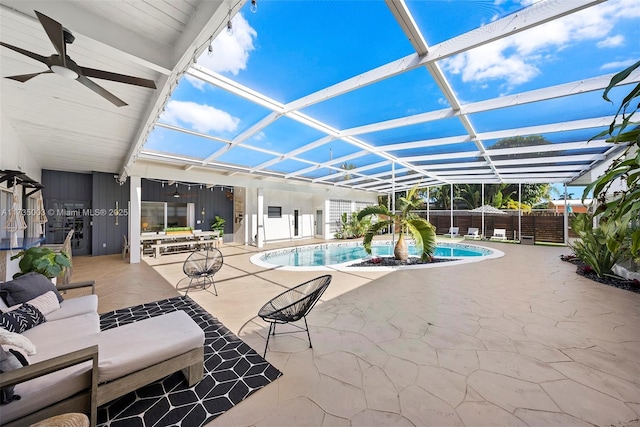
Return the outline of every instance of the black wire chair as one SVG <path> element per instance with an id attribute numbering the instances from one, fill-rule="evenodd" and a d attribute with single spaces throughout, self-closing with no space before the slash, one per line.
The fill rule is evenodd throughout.
<path id="1" fill-rule="evenodd" d="M 266 357 L 270 336 L 275 334 L 275 330 L 276 324 L 282 324 L 289 323 L 304 319 L 305 327 L 303 328 L 297 325 L 291 325 L 307 332 L 310 349 L 312 346 L 306 316 L 314 306 L 331 282 L 332 275 L 324 275 L 311 280 L 299 285 L 280 294 L 265 304 L 259 311 L 258 316 L 270 324 L 263 357 Z"/>
<path id="2" fill-rule="evenodd" d="M 192 252 L 185 261 L 183 265 L 183 271 L 190 280 L 188 285 L 183 287 L 176 286 L 178 291 L 185 291 L 185 297 L 191 288 L 207 289 L 213 285 L 214 293 L 217 297 L 217 290 L 215 286 L 214 275 L 223 267 L 223 254 L 217 249 L 211 248 L 207 250 Z"/>

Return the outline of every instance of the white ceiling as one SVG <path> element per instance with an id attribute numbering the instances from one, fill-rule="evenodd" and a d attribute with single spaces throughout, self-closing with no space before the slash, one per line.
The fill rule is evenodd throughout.
<path id="1" fill-rule="evenodd" d="M 157 90 L 98 79 L 92 80 L 126 102 L 127 106 L 117 107 L 79 83 L 53 74 L 38 76 L 24 83 L 2 78 L 0 82 L 0 111 L 4 122 L 14 128 L 22 142 L 28 146 L 42 168 L 78 172 L 97 171 L 115 173 L 120 171 L 142 139 L 169 95 L 172 83 L 191 62 L 196 50 L 210 39 L 213 33 L 222 29 L 228 15 L 228 6 L 220 1 L 202 0 L 174 1 L 93 1 L 77 0 L 57 1 L 1 0 L 0 5 L 0 41 L 28 50 L 47 57 L 56 51 L 36 17 L 35 10 L 59 22 L 74 34 L 75 42 L 67 47 L 67 55 L 81 66 L 154 80 Z M 3 77 L 45 71 L 46 65 L 4 47 L 0 47 L 0 73 Z"/>
<path id="2" fill-rule="evenodd" d="M 533 159 L 515 158 L 527 149 L 486 149 L 481 142 L 486 139 L 607 126 L 612 117 L 596 117 L 580 121 L 556 123 L 551 116 L 548 123 L 531 129 L 505 129 L 478 134 L 467 119 L 467 114 L 602 89 L 607 85 L 610 75 L 464 105 L 455 97 L 437 63 L 438 58 L 467 50 L 596 4 L 601 1 L 576 0 L 571 2 L 551 0 L 495 22 L 432 47 L 427 45 L 403 1 L 387 0 L 387 5 L 414 47 L 416 53 L 284 105 L 215 73 L 193 66 L 195 60 L 213 37 L 223 30 L 229 17 L 229 3 L 209 0 L 155 1 L 130 0 L 90 1 L 82 0 L 18 1 L 0 0 L 0 41 L 46 56 L 56 52 L 35 15 L 36 10 L 54 19 L 73 32 L 77 40 L 68 47 L 68 55 L 80 65 L 155 80 L 157 90 L 93 79 L 130 105 L 118 108 L 77 82 L 52 74 L 42 75 L 23 83 L 0 78 L 0 114 L 35 155 L 42 168 L 78 172 L 99 171 L 127 175 L 132 168 L 143 172 L 146 164 L 165 165 L 187 174 L 192 169 L 203 183 L 203 173 L 240 174 L 245 177 L 271 178 L 384 192 L 392 188 L 391 173 L 368 174 L 379 165 L 394 163 L 394 174 L 405 175 L 396 188 L 420 182 L 426 185 L 473 182 L 572 182 L 615 154 L 613 147 L 601 142 L 574 141 L 546 146 L 544 156 L 540 146 L 532 147 Z M 271 114 L 227 144 L 226 150 L 242 145 L 242 140 L 283 115 L 326 132 L 325 138 L 291 152 L 274 152 L 274 160 L 258 167 L 217 163 L 214 156 L 204 160 L 143 152 L 143 145 L 179 79 L 184 72 L 271 109 Z M 376 123 L 351 129 L 334 129 L 298 112 L 306 106 L 418 67 L 426 67 L 452 108 Z M 305 178 L 306 169 L 296 173 L 276 174 L 269 171 L 269 166 L 337 138 L 362 148 L 362 153 L 380 156 L 369 165 L 348 171 L 349 179 L 344 179 L 339 164 L 350 159 L 310 164 L 308 170 L 325 168 L 331 171 L 326 178 Z M 358 134 L 437 120 L 452 116 L 459 118 L 468 133 L 460 136 L 373 147 L 359 140 Z M 0 46 L 0 75 L 6 76 L 46 71 L 45 65 Z M 417 149 L 473 140 L 477 148 L 473 152 L 419 156 Z M 232 3 L 232 16 L 246 2 Z M 629 82 L 640 81 L 640 71 L 630 77 Z M 592 150 L 599 147 L 606 147 L 595 155 Z"/>

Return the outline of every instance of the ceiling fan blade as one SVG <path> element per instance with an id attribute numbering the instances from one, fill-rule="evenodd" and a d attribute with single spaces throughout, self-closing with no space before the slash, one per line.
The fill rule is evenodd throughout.
<path id="1" fill-rule="evenodd" d="M 11 76 L 7 76 L 6 78 L 18 81 L 23 83 L 31 79 L 32 78 L 42 74 L 52 73 L 52 71 L 48 70 L 47 71 L 29 74 Z"/>
<path id="2" fill-rule="evenodd" d="M 79 82 L 100 95 L 115 105 L 119 107 L 129 105 L 108 91 L 92 81 L 83 75 L 78 75 L 77 81 Z"/>
<path id="3" fill-rule="evenodd" d="M 140 86 L 149 88 L 156 89 L 155 81 L 136 77 L 114 73 L 106 71 L 83 67 L 79 67 L 82 73 L 86 76 L 128 84 Z"/>
<path id="4" fill-rule="evenodd" d="M 58 22 L 47 16 L 35 11 L 36 14 L 40 22 L 44 29 L 59 55 L 62 61 L 62 65 L 66 67 L 66 44 L 64 40 L 64 33 L 63 26 Z"/>
<path id="5" fill-rule="evenodd" d="M 47 65 L 47 60 L 48 58 L 32 52 L 23 49 L 3 42 L 0 42 L 0 46 L 1 45 L 22 54 L 43 63 Z"/>

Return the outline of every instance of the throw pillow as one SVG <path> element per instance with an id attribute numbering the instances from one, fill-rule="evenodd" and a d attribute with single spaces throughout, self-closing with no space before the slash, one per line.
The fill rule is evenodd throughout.
<path id="1" fill-rule="evenodd" d="M 45 322 L 46 320 L 45 316 L 37 309 L 26 302 L 22 307 L 9 312 L 0 314 L 0 327 L 11 332 L 21 333 L 33 327 Z"/>
<path id="2" fill-rule="evenodd" d="M 32 272 L 21 276 L 11 281 L 0 283 L 0 295 L 7 305 L 11 306 L 27 302 L 49 291 L 53 291 L 57 297 L 59 303 L 64 300 L 51 281 L 46 277 L 38 273 Z"/>
<path id="3" fill-rule="evenodd" d="M 18 353 L 12 350 L 6 351 L 0 347 L 0 373 L 8 372 L 28 365 L 27 361 Z M 9 386 L 0 388 L 0 404 L 6 404 L 12 401 L 20 399 L 20 396 L 14 394 L 14 386 Z"/>
<path id="4" fill-rule="evenodd" d="M 30 359 L 28 354 L 22 349 L 21 348 L 8 345 L 2 345 L 0 346 L 4 351 L 9 352 L 11 352 L 18 357 L 18 358 L 21 362 L 24 361 L 24 365 L 31 364 Z"/>
<path id="5" fill-rule="evenodd" d="M 10 332 L 4 328 L 0 328 L 0 345 L 5 345 L 23 349 L 28 355 L 32 355 L 36 354 L 36 349 L 33 343 L 29 339 L 22 335 L 18 333 Z"/>
<path id="6" fill-rule="evenodd" d="M 61 308 L 56 295 L 53 291 L 49 291 L 33 299 L 28 301 L 27 303 L 38 309 L 45 316 L 50 313 Z M 12 311 L 22 306 L 22 304 L 10 307 L 4 312 Z"/>

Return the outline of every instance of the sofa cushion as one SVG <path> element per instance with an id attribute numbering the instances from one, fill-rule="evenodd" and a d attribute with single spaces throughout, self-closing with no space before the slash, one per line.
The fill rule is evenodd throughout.
<path id="1" fill-rule="evenodd" d="M 48 278 L 38 273 L 32 272 L 21 276 L 11 281 L 0 283 L 0 296 L 8 306 L 11 306 L 27 302 L 32 299 L 44 294 L 49 291 L 53 291 L 56 295 L 60 303 L 64 300 L 54 285 Z"/>
<path id="2" fill-rule="evenodd" d="M 0 412 L 0 425 L 19 418 L 67 398 L 87 388 L 90 383 L 91 362 L 86 362 L 16 385 L 15 392 L 23 398 L 1 407 Z M 94 345 L 98 344 L 99 328 L 99 315 L 95 312 L 81 315 L 70 318 L 47 322 L 27 331 L 23 334 L 37 346 L 37 353 L 30 357 L 32 365 L 39 362 L 43 361 Z"/>
<path id="3" fill-rule="evenodd" d="M 33 343 L 27 338 L 21 334 L 10 332 L 0 327 L 0 345 L 5 346 L 5 350 L 7 350 L 6 346 L 23 350 L 25 354 L 29 355 L 33 355 L 36 353 L 36 349 Z"/>
<path id="4" fill-rule="evenodd" d="M 45 315 L 47 321 L 58 320 L 88 313 L 96 313 L 98 306 L 98 299 L 97 295 L 93 294 L 65 299 L 60 305 L 60 309 Z"/>
<path id="5" fill-rule="evenodd" d="M 42 313 L 36 308 L 30 304 L 26 303 L 16 309 L 5 313 L 0 314 L 0 327 L 11 332 L 21 333 L 38 325 L 43 323 L 47 320 Z"/>
<path id="6" fill-rule="evenodd" d="M 67 398 L 87 388 L 90 382 L 90 376 L 91 362 L 86 362 L 16 385 L 14 392 L 22 396 L 22 400 L 17 400 L 1 407 L 0 412 L 0 425 L 19 418 Z M 29 330 L 25 331 L 23 335 L 33 342 L 37 348 L 37 353 L 30 357 L 32 365 L 39 362 L 43 361 L 97 344 L 99 334 L 99 315 L 95 312 L 55 321 L 49 321 Z"/>
<path id="7" fill-rule="evenodd" d="M 99 335 L 99 383 L 116 379 L 164 361 L 203 346 L 204 342 L 204 331 L 183 311 L 176 311 L 103 331 Z"/>
<path id="8" fill-rule="evenodd" d="M 14 392 L 23 398 L 2 406 L 0 410 L 0 426 L 9 422 L 25 416 L 65 399 L 89 387 L 91 378 L 90 374 L 91 366 L 91 362 L 86 362 L 28 381 L 15 385 Z"/>
<path id="9" fill-rule="evenodd" d="M 45 316 L 50 313 L 56 310 L 60 310 L 60 305 L 57 299 L 57 297 L 53 291 L 49 291 L 33 299 L 28 301 L 27 303 L 38 309 Z M 7 308 L 6 310 L 0 310 L 3 312 L 11 311 L 17 309 L 23 305 L 21 304 Z"/>
<path id="10" fill-rule="evenodd" d="M 45 316 L 52 312 L 60 309 L 60 304 L 57 298 L 57 294 L 53 291 L 49 291 L 33 299 L 28 301 L 27 303 L 38 309 Z"/>
<path id="11" fill-rule="evenodd" d="M 95 312 L 53 321 L 48 321 L 34 328 L 25 331 L 23 335 L 34 343 L 38 353 L 30 359 L 34 362 L 62 354 L 68 344 L 72 346 L 73 350 L 86 347 L 90 345 L 96 344 L 95 339 L 91 340 L 89 336 L 96 335 L 100 332 L 99 319 L 99 315 Z M 72 345 L 76 342 L 75 347 Z"/>

